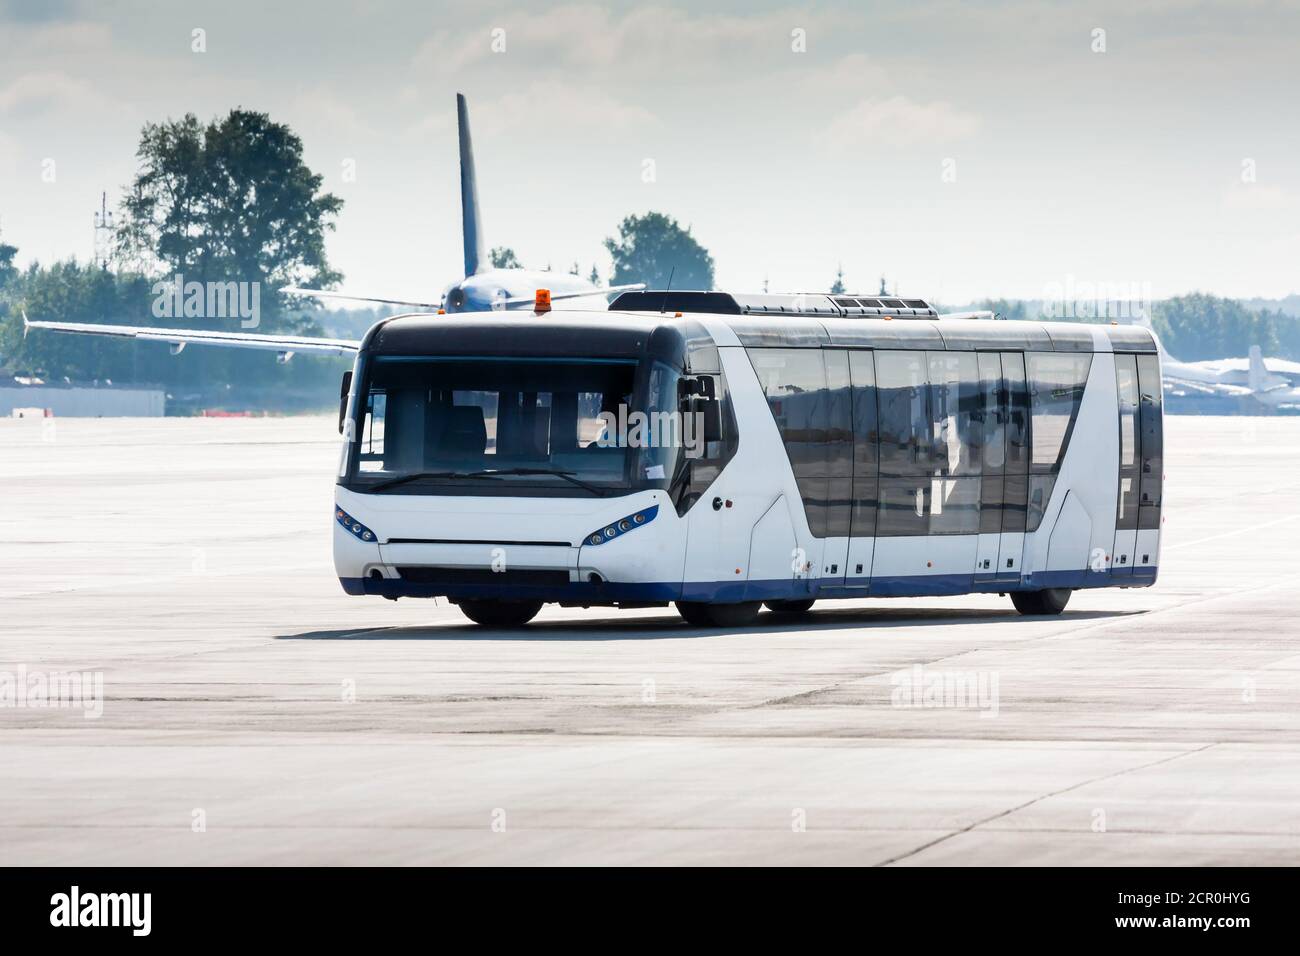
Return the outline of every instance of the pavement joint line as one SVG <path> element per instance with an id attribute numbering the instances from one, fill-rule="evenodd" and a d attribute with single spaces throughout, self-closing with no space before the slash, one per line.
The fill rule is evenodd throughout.
<path id="1" fill-rule="evenodd" d="M 1196 748 L 1179 752 L 1153 761 L 1084 780 L 1063 788 L 1040 795 L 1022 803 L 980 820 L 973 822 L 969 825 L 921 845 L 907 852 L 879 862 L 874 866 L 887 866 L 909 858 L 960 835 L 970 832 L 986 824 L 1005 817 L 1043 801 L 1081 788 L 1088 785 L 1148 769 L 1186 757 L 1202 753 L 1218 745 L 1218 742 L 1211 742 Z"/>

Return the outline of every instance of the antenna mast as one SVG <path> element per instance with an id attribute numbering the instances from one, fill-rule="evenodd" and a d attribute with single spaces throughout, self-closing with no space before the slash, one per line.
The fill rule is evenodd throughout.
<path id="1" fill-rule="evenodd" d="M 107 270 L 110 256 L 114 223 L 113 215 L 107 208 L 105 191 L 101 195 L 101 211 L 94 213 L 94 258 L 103 270 Z"/>

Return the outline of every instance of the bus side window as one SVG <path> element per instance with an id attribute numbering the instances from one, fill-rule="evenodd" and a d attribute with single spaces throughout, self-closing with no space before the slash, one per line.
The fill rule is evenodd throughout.
<path id="1" fill-rule="evenodd" d="M 979 374 L 976 352 L 954 351 L 926 352 L 929 371 L 931 420 L 934 454 L 934 476 L 931 489 L 929 534 L 973 534 L 979 531 L 979 510 L 981 498 L 982 433 L 976 411 L 979 400 Z"/>
<path id="2" fill-rule="evenodd" d="M 1115 354 L 1119 428 L 1119 482 L 1116 530 L 1135 530 L 1138 526 L 1138 513 L 1140 470 L 1139 452 L 1140 436 L 1138 421 L 1139 397 L 1138 374 L 1136 356 L 1129 354 Z"/>
<path id="3" fill-rule="evenodd" d="M 1058 353 L 1037 352 L 1027 354 L 1026 359 L 1031 401 L 1031 443 L 1032 449 L 1027 530 L 1034 531 L 1040 524 L 1051 496 L 1076 421 L 1092 360 L 1091 353 Z"/>
<path id="4" fill-rule="evenodd" d="M 854 469 L 853 397 L 850 386 L 849 355 L 843 350 L 825 350 L 823 354 L 826 367 L 827 387 L 826 463 L 828 484 L 827 497 L 826 537 L 846 537 L 850 535 Z"/>
<path id="5" fill-rule="evenodd" d="M 875 352 L 875 370 L 879 415 L 879 451 L 881 476 L 930 476 L 933 468 L 933 443 L 931 437 L 931 417 L 928 400 L 929 389 L 925 352 L 881 350 Z"/>
<path id="6" fill-rule="evenodd" d="M 715 400 L 719 403 L 721 434 L 718 440 L 702 441 L 702 454 L 695 458 L 686 459 L 686 465 L 682 473 L 685 480 L 681 487 L 683 492 L 676 497 L 678 514 L 684 514 L 702 497 L 736 453 L 739 438 L 736 420 L 727 388 L 725 376 L 720 373 L 706 376 L 713 380 Z M 683 405 L 683 414 L 688 408 Z"/>
<path id="7" fill-rule="evenodd" d="M 1162 393 L 1157 355 L 1151 354 L 1137 355 L 1137 364 L 1140 399 L 1139 413 L 1141 470 L 1140 485 L 1139 529 L 1158 529 L 1162 489 L 1163 455 L 1162 410 Z"/>
<path id="8" fill-rule="evenodd" d="M 750 348 L 747 353 L 758 377 L 779 432 L 796 480 L 811 533 L 817 537 L 826 537 L 828 532 L 829 462 L 829 425 L 830 405 L 825 362 L 821 349 L 784 349 Z"/>
<path id="9" fill-rule="evenodd" d="M 879 442 L 874 361 L 871 351 L 851 351 L 849 355 L 853 397 L 852 413 L 853 449 L 852 511 L 850 532 L 853 537 L 871 537 L 875 535 L 879 476 L 878 451 Z"/>
<path id="10" fill-rule="evenodd" d="M 1029 452 L 1030 402 L 1027 387 L 1024 355 L 1017 352 L 1002 353 L 1002 361 L 1007 413 L 1006 458 L 1004 479 L 1002 532 L 1007 533 L 1025 532 L 1027 523 Z"/>
<path id="11" fill-rule="evenodd" d="M 978 422 L 981 433 L 981 455 L 982 477 L 979 532 L 997 534 L 1001 531 L 1006 455 L 1007 407 L 1000 357 L 997 353 L 982 352 L 978 354 L 979 388 L 977 403 Z"/>

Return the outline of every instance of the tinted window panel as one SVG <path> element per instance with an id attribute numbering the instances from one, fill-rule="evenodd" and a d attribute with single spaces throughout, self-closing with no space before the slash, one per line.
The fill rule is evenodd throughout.
<path id="1" fill-rule="evenodd" d="M 826 521 L 826 536 L 847 537 L 850 533 L 850 521 L 853 496 L 853 463 L 854 445 L 852 419 L 853 398 L 850 385 L 848 352 L 836 350 L 825 350 L 823 354 L 827 377 L 827 453 L 828 501 Z"/>
<path id="2" fill-rule="evenodd" d="M 933 480 L 931 488 L 930 515 L 929 529 L 931 534 L 975 534 L 979 529 L 981 479 L 977 477 L 961 478 L 937 478 Z"/>
<path id="3" fill-rule="evenodd" d="M 1138 355 L 1137 360 L 1140 397 L 1139 415 L 1141 472 L 1140 477 L 1140 528 L 1159 528 L 1159 507 L 1161 502 L 1163 462 L 1162 397 L 1158 360 L 1155 355 Z"/>
<path id="4" fill-rule="evenodd" d="M 1078 411 L 1086 383 L 1092 357 L 1090 353 L 1028 353 L 1026 357 L 1028 378 L 1030 383 L 1032 421 L 1031 429 L 1033 470 L 1037 473 L 1055 475 L 1059 470 Z"/>
<path id="5" fill-rule="evenodd" d="M 876 351 L 876 378 L 879 415 L 880 447 L 880 471 L 882 475 L 909 476 L 931 475 L 933 468 L 931 432 L 931 420 L 928 407 L 928 378 L 925 351 Z"/>
<path id="6" fill-rule="evenodd" d="M 1020 353 L 1002 353 L 1004 379 L 1008 394 L 1007 443 L 1006 474 L 1028 474 L 1029 465 L 1029 397 L 1026 379 L 1024 356 Z"/>
<path id="7" fill-rule="evenodd" d="M 929 530 L 929 514 L 928 501 L 930 489 L 928 478 L 909 478 L 881 477 L 880 482 L 880 495 L 877 532 L 881 536 L 895 536 L 926 535 Z"/>
<path id="8" fill-rule="evenodd" d="M 930 403 L 933 427 L 932 431 L 936 473 L 956 477 L 980 474 L 979 442 L 981 437 L 976 429 L 979 400 L 979 376 L 976 357 L 974 352 L 928 352 L 927 356 L 930 386 Z"/>
<path id="9" fill-rule="evenodd" d="M 877 446 L 878 441 L 877 418 L 877 406 L 873 354 L 867 351 L 854 351 L 849 353 L 850 372 L 853 392 L 852 420 L 854 436 L 853 455 L 853 508 L 851 522 L 851 534 L 856 537 L 869 537 L 875 535 L 878 471 Z"/>
<path id="10" fill-rule="evenodd" d="M 1004 479 L 1003 510 L 1002 529 L 1004 533 L 1025 531 L 1027 524 L 1027 509 L 1029 480 L 1027 475 L 1007 474 Z"/>
<path id="11" fill-rule="evenodd" d="M 829 490 L 829 405 L 825 366 L 821 349 L 748 349 L 748 355 L 756 372 L 781 436 L 796 479 L 811 531 L 815 536 L 824 537 L 827 532 L 827 506 Z"/>
<path id="12" fill-rule="evenodd" d="M 1138 422 L 1139 394 L 1137 364 L 1135 355 L 1116 354 L 1115 358 L 1119 424 L 1119 482 L 1116 524 L 1117 530 L 1131 530 L 1137 528 L 1140 466 L 1139 459 L 1139 444 L 1140 438 Z"/>
<path id="13" fill-rule="evenodd" d="M 1002 501 L 1005 479 L 1001 474 L 986 474 L 982 476 L 979 532 L 984 533 L 999 533 L 1002 529 Z"/>
<path id="14" fill-rule="evenodd" d="M 983 477 L 982 482 L 979 529 L 981 533 L 999 533 L 1001 529 L 1001 506 L 1004 489 L 1003 475 L 1006 459 L 1006 435 L 1007 395 L 1003 384 L 1001 358 L 997 353 L 979 353 L 977 358 L 980 378 L 975 417 L 975 426 L 980 435 L 980 466 Z"/>
<path id="15" fill-rule="evenodd" d="M 1052 493 L 1056 475 L 1034 475 L 1029 478 L 1029 496 L 1026 521 L 1026 531 L 1036 531 L 1040 525 Z"/>
<path id="16" fill-rule="evenodd" d="M 1000 357 L 994 353 L 978 353 L 979 389 L 976 406 L 976 422 L 981 435 L 981 470 L 984 475 L 997 475 L 1002 473 L 1006 462 L 1006 429 L 1007 407 L 1006 393 L 1003 383 Z"/>

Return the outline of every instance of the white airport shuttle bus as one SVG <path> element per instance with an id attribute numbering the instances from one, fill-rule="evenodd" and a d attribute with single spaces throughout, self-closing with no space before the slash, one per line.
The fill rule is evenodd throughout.
<path id="1" fill-rule="evenodd" d="M 1023 614 L 1059 614 L 1074 588 L 1151 586 L 1158 570 L 1162 473 L 1162 393 L 1156 340 L 1144 328 L 941 317 L 922 300 L 815 295 L 736 296 L 715 292 L 629 292 L 606 311 L 397 316 L 377 323 L 362 342 L 341 398 L 340 420 L 345 436 L 335 507 L 334 559 L 342 587 L 352 595 L 448 598 L 477 623 L 522 626 L 548 601 L 567 606 L 676 607 L 693 624 L 734 627 L 753 620 L 762 605 L 781 613 L 804 613 L 817 599 L 1006 592 Z"/>

